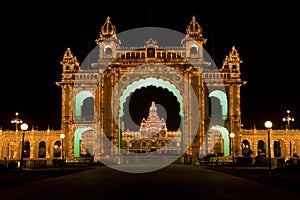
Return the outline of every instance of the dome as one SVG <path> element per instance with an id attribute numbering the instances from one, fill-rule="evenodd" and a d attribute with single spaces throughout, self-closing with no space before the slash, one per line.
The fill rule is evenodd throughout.
<path id="1" fill-rule="evenodd" d="M 196 20 L 195 15 L 194 17 L 193 15 L 192 20 L 188 25 L 186 29 L 187 36 L 197 41 L 201 41 L 202 43 L 206 43 L 206 39 L 204 39 L 202 33 L 202 29 L 201 27 Z"/>
<path id="2" fill-rule="evenodd" d="M 116 33 L 116 29 L 114 25 L 110 22 L 110 17 L 108 16 L 106 20 L 106 21 L 101 28 L 101 32 L 103 36 L 108 37 L 114 35 Z"/>
<path id="3" fill-rule="evenodd" d="M 186 33 L 190 35 L 202 34 L 202 30 L 201 26 L 197 23 L 195 16 L 194 17 L 193 15 L 192 20 L 189 24 L 186 29 Z"/>

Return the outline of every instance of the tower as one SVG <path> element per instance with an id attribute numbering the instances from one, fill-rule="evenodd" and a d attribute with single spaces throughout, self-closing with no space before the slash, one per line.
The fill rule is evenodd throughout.
<path id="1" fill-rule="evenodd" d="M 66 140 L 64 147 L 66 153 L 66 157 L 73 158 L 73 142 L 72 138 L 74 137 L 73 131 L 74 133 L 74 124 L 73 101 L 74 83 L 76 74 L 79 70 L 80 66 L 79 62 L 77 60 L 76 55 L 75 57 L 70 49 L 71 48 L 67 48 L 60 63 L 62 66 L 62 78 L 60 82 L 56 82 L 56 84 L 62 88 L 62 110 L 61 117 L 62 115 L 61 127 L 62 131 L 65 135 L 65 142 Z"/>
<path id="2" fill-rule="evenodd" d="M 229 102 L 228 103 L 229 108 L 228 111 L 228 118 L 226 122 L 226 126 L 228 127 L 229 131 L 235 133 L 234 142 L 234 155 L 241 155 L 241 150 L 239 149 L 241 145 L 239 145 L 240 140 L 241 124 L 241 106 L 240 108 L 241 102 L 240 96 L 241 91 L 240 87 L 246 83 L 246 81 L 241 80 L 241 76 L 240 65 L 242 61 L 237 50 L 234 45 L 228 55 L 224 59 L 222 68 L 220 69 L 220 73 L 223 74 L 224 83 L 228 97 Z"/>

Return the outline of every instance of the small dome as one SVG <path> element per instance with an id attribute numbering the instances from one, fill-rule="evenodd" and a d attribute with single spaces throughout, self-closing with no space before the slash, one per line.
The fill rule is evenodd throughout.
<path id="1" fill-rule="evenodd" d="M 110 17 L 108 16 L 106 20 L 106 21 L 101 28 L 101 31 L 102 35 L 108 37 L 114 35 L 116 33 L 116 29 L 114 25 L 110 22 Z"/>
<path id="2" fill-rule="evenodd" d="M 188 25 L 186 29 L 187 36 L 197 41 L 201 41 L 204 45 L 206 43 L 206 39 L 204 38 L 203 37 L 202 33 L 202 29 L 201 27 L 196 20 L 195 15 L 194 17 L 193 15 L 192 20 Z"/>
<path id="3" fill-rule="evenodd" d="M 186 29 L 186 33 L 190 35 L 194 35 L 198 34 L 202 35 L 202 30 L 201 26 L 197 23 L 195 16 L 194 17 L 193 15 L 192 20 L 189 24 Z"/>

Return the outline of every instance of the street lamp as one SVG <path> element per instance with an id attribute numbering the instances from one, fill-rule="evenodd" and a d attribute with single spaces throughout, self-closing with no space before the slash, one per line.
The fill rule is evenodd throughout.
<path id="1" fill-rule="evenodd" d="M 282 119 L 283 121 L 287 121 L 287 129 L 290 129 L 290 121 L 294 121 L 295 119 L 294 118 L 290 116 L 290 110 L 287 110 L 287 116 Z"/>
<path id="2" fill-rule="evenodd" d="M 235 134 L 231 132 L 229 135 L 229 136 L 231 139 L 231 149 L 232 157 L 233 167 L 234 165 L 234 144 L 233 140 L 235 136 Z"/>
<path id="3" fill-rule="evenodd" d="M 19 119 L 18 115 L 20 114 L 17 112 L 15 113 L 16 117 L 12 120 L 11 119 L 11 123 L 15 123 L 16 125 L 16 135 L 18 132 L 18 124 L 20 124 L 24 122 L 20 119 Z"/>
<path id="4" fill-rule="evenodd" d="M 25 132 L 28 128 L 28 125 L 26 123 L 22 123 L 21 126 L 22 133 L 22 137 L 21 152 L 20 167 L 20 171 L 22 171 L 23 165 L 24 148 L 24 142 Z"/>
<path id="5" fill-rule="evenodd" d="M 270 130 L 272 127 L 272 122 L 270 121 L 266 121 L 265 124 L 264 124 L 268 131 L 268 160 L 269 174 L 271 174 L 271 156 L 270 141 Z"/>
<path id="6" fill-rule="evenodd" d="M 61 142 L 61 148 L 62 146 L 61 150 L 62 164 L 63 169 L 64 167 L 64 158 L 65 160 L 64 155 L 64 148 L 63 144 L 64 142 L 65 134 L 61 133 L 63 134 L 60 134 Z"/>

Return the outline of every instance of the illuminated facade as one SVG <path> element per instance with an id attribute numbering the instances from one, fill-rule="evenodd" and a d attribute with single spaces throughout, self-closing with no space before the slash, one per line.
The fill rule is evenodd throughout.
<path id="1" fill-rule="evenodd" d="M 162 46 L 153 38 L 148 38 L 142 46 L 135 47 L 123 46 L 116 33 L 116 28 L 108 18 L 101 28 L 100 35 L 96 42 L 98 51 L 97 58 L 81 65 L 71 50 L 67 48 L 60 63 L 62 67 L 62 79 L 55 83 L 62 88 L 62 114 L 61 123 L 62 130 L 27 130 L 25 138 L 25 146 L 27 153 L 24 160 L 46 160 L 51 164 L 52 158 L 61 158 L 61 143 L 60 134 L 65 133 L 64 144 L 65 155 L 68 160 L 79 159 L 87 155 L 92 155 L 96 161 L 117 154 L 111 144 L 125 150 L 132 151 L 150 151 L 149 141 L 155 139 L 158 149 L 173 142 L 175 151 L 184 151 L 184 156 L 195 160 L 201 154 L 216 153 L 226 156 L 231 156 L 229 132 L 236 133 L 233 142 L 235 156 L 241 156 L 251 149 L 255 153 L 250 156 L 257 156 L 262 149 L 260 140 L 266 141 L 267 134 L 265 130 L 243 130 L 241 126 L 240 87 L 245 83 L 240 76 L 240 65 L 242 61 L 237 50 L 234 45 L 224 60 L 223 65 L 214 70 L 210 68 L 212 61 L 205 58 L 203 45 L 207 42 L 202 33 L 202 28 L 193 16 L 191 21 L 186 28 L 186 33 L 177 46 Z M 138 89 L 151 86 L 160 87 L 168 90 L 177 98 L 179 105 L 181 124 L 178 131 L 169 132 L 164 121 L 157 118 L 154 105 L 150 106 L 149 119 L 143 119 L 139 132 L 124 130 L 122 126 L 124 115 L 124 104 L 129 96 Z M 300 130 L 272 130 L 271 137 L 271 144 L 282 145 L 279 153 L 272 150 L 271 157 L 290 157 L 299 152 Z M 22 132 L 0 130 L 0 160 L 6 158 L 11 160 L 20 158 Z M 186 91 L 190 92 L 189 85 L 195 95 L 198 110 L 193 107 L 195 103 Z M 104 143 L 104 137 L 109 140 L 112 144 Z M 155 117 L 155 127 L 150 124 Z M 195 111 L 198 118 L 194 119 Z"/>
<path id="2" fill-rule="evenodd" d="M 181 139 L 181 130 L 179 129 L 176 131 L 168 131 L 166 123 L 164 119 L 159 116 L 157 112 L 157 108 L 154 101 L 152 102 L 147 119 L 143 118 L 140 125 L 140 130 L 138 131 L 122 130 L 122 148 L 128 151 L 133 152 L 144 152 L 155 151 L 164 147 L 168 146 L 170 147 L 165 149 L 176 154 L 180 154 L 181 148 L 180 149 Z"/>
<path id="3" fill-rule="evenodd" d="M 230 155 L 229 132 L 241 132 L 240 87 L 246 82 L 240 79 L 240 67 L 241 61 L 237 49 L 233 46 L 220 69 L 213 69 L 212 60 L 208 60 L 203 45 L 207 42 L 202 33 L 202 28 L 193 16 L 191 21 L 186 28 L 186 33 L 179 41 L 180 46 L 160 46 L 156 39 L 151 37 L 146 39 L 143 46 L 122 46 L 122 42 L 116 33 L 116 28 L 108 18 L 101 28 L 100 35 L 96 40 L 97 48 L 97 59 L 88 58 L 88 62 L 80 65 L 72 51 L 68 48 L 64 55 L 62 62 L 62 80 L 56 83 L 62 88 L 62 130 L 66 135 L 66 147 L 69 158 L 80 157 L 80 142 L 83 134 L 87 131 L 94 131 L 96 144 L 93 154 L 99 161 L 103 157 L 113 157 L 119 153 L 113 148 L 112 144 L 123 150 L 129 143 L 125 139 L 127 134 L 122 132 L 122 122 L 124 117 L 124 104 L 130 95 L 142 87 L 146 88 L 152 86 L 165 88 L 174 95 L 179 103 L 180 110 L 178 114 L 181 120 L 180 131 L 180 147 L 185 156 L 192 158 L 197 158 L 199 154 L 203 155 L 216 150 L 226 156 Z M 241 139 L 237 133 L 234 141 L 238 147 L 237 142 Z M 209 145 L 213 141 L 219 142 L 215 145 Z M 111 144 L 104 142 L 107 137 Z M 235 148 L 237 154 L 241 149 Z M 218 136 L 212 134 L 218 131 Z M 192 93 L 195 97 L 193 102 Z M 212 105 L 216 109 L 211 109 Z M 217 137 L 217 140 L 212 139 Z"/>

